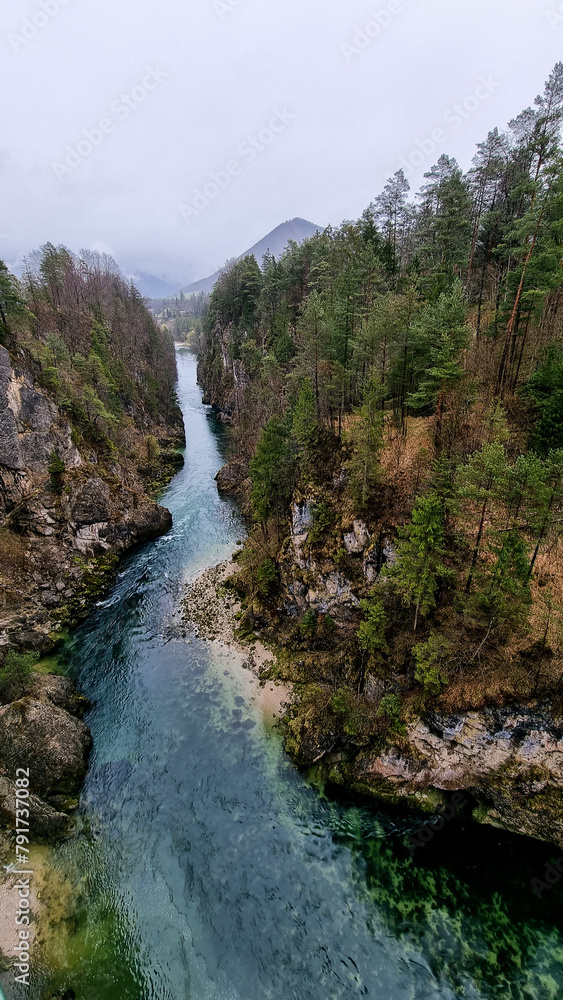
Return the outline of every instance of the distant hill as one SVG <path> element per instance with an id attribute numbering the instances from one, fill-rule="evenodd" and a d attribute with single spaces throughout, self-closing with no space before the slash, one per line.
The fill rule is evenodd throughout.
<path id="1" fill-rule="evenodd" d="M 128 276 L 133 282 L 142 295 L 148 298 L 162 298 L 173 297 L 177 292 L 177 284 L 170 283 L 170 280 L 166 280 L 149 273 L 141 271 Z"/>
<path id="2" fill-rule="evenodd" d="M 300 244 L 318 231 L 322 232 L 324 227 L 317 226 L 301 218 L 295 218 L 280 225 L 257 243 L 235 259 L 239 260 L 248 255 L 253 254 L 261 265 L 264 254 L 268 251 L 278 258 L 282 253 L 291 239 Z M 184 294 L 188 294 L 202 291 L 207 293 L 211 291 L 221 272 L 221 269 L 208 277 L 195 282 L 181 289 Z"/>

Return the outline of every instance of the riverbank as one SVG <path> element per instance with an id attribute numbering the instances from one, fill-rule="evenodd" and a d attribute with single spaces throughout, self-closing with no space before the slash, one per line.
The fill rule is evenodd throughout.
<path id="1" fill-rule="evenodd" d="M 16 914 L 20 898 L 18 886 L 22 876 L 14 871 L 6 871 L 0 886 L 0 969 L 16 974 L 15 963 L 20 960 L 16 947 L 20 944 L 19 929 L 30 931 L 28 941 L 32 967 L 35 969 L 54 959 L 61 934 L 68 933 L 72 923 L 73 901 L 73 888 L 70 882 L 63 877 L 53 862 L 53 847 L 36 844 L 32 848 L 29 864 L 33 872 L 29 880 L 29 925 L 16 925 Z M 8 834 L 0 830 L 0 863 L 5 867 L 13 863 L 14 847 Z"/>
<path id="2" fill-rule="evenodd" d="M 265 675 L 271 672 L 277 664 L 276 654 L 257 637 L 246 643 L 241 637 L 239 630 L 242 613 L 242 604 L 233 590 L 227 587 L 228 580 L 238 570 L 235 562 L 225 561 L 207 570 L 188 583 L 182 605 L 182 612 L 187 642 L 191 633 L 217 647 L 230 650 L 234 655 L 231 659 L 233 669 L 246 685 L 251 699 L 267 719 L 280 720 L 293 700 L 293 686 L 288 682 L 266 680 Z"/>

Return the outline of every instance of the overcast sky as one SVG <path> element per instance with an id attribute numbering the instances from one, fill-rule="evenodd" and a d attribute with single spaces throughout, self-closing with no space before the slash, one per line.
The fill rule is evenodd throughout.
<path id="1" fill-rule="evenodd" d="M 211 273 L 228 258 L 238 254 L 284 220 L 299 216 L 321 225 L 358 217 L 394 172 L 407 162 L 414 191 L 442 151 L 455 156 L 466 170 L 479 142 L 531 103 L 563 51 L 563 3 L 558 0 L 266 0 L 14 0 L 2 0 L 0 37 L 3 128 L 0 133 L 0 255 L 12 266 L 31 249 L 47 241 L 75 248 L 89 247 L 112 252 L 126 273 L 150 272 L 180 285 Z"/>

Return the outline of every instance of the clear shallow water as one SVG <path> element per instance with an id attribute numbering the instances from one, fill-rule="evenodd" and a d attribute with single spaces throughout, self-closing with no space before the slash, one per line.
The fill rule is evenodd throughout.
<path id="1" fill-rule="evenodd" d="M 48 967 L 25 995 L 35 1000 L 72 987 L 79 1000 L 336 1000 L 367 997 L 379 1000 L 506 1000 L 551 1000 L 563 996 L 562 890 L 556 887 L 539 901 L 528 883 L 558 851 L 471 825 L 452 824 L 412 862 L 401 835 L 417 823 L 404 814 L 336 800 L 297 773 L 284 754 L 279 733 L 264 723 L 230 652 L 179 634 L 177 613 L 185 581 L 231 554 L 244 529 L 234 506 L 218 496 L 213 477 L 222 463 L 220 434 L 195 382 L 195 361 L 187 351 L 178 352 L 180 394 L 188 441 L 185 465 L 162 500 L 175 515 L 171 534 L 144 547 L 126 561 L 113 592 L 74 635 L 64 651 L 71 674 L 95 706 L 90 718 L 95 748 L 81 802 L 79 833 L 56 853 L 59 870 L 72 885 L 77 902 L 75 918 L 53 936 Z M 0 977 L 7 1000 L 20 998 L 10 974 Z"/>

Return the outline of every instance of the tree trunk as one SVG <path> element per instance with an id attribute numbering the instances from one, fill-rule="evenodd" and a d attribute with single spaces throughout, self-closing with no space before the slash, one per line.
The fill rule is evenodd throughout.
<path id="1" fill-rule="evenodd" d="M 525 283 L 528 267 L 534 251 L 543 217 L 545 212 L 546 204 L 544 204 L 537 221 L 535 231 L 532 237 L 530 247 L 525 259 L 521 278 L 514 305 L 510 320 L 507 329 L 504 347 L 500 365 L 497 386 L 499 393 L 502 392 L 502 388 L 504 383 L 510 346 L 518 314 Z M 549 194 L 549 190 L 546 199 Z"/>
<path id="2" fill-rule="evenodd" d="M 485 500 L 483 507 L 478 534 L 472 560 L 472 562 L 465 590 L 466 595 L 470 593 L 471 586 L 478 557 L 483 534 L 486 514 L 488 504 L 488 500 Z"/>

